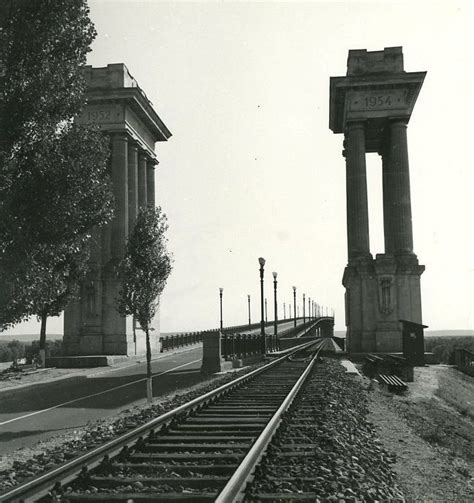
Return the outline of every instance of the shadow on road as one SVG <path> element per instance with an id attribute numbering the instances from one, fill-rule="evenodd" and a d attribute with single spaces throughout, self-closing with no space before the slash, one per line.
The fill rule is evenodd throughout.
<path id="1" fill-rule="evenodd" d="M 143 372 L 125 376 L 100 376 L 91 378 L 83 377 L 77 377 L 61 381 L 41 384 L 12 391 L 11 393 L 3 393 L 0 403 L 0 414 L 20 413 L 46 409 L 52 407 L 102 409 L 110 409 L 126 407 L 146 397 L 146 377 Z M 153 377 L 153 394 L 156 398 L 175 391 L 183 389 L 208 380 L 209 376 L 203 376 L 198 369 L 174 371 Z"/>
<path id="2" fill-rule="evenodd" d="M 80 426 L 73 426 L 71 427 L 54 429 L 36 430 L 30 430 L 12 431 L 4 432 L 0 433 L 0 443 L 11 441 L 16 439 L 45 434 L 49 433 L 53 433 L 64 432 L 69 430 Z"/>

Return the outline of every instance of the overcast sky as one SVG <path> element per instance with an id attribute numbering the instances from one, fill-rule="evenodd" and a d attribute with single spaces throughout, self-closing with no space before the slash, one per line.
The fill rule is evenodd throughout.
<path id="1" fill-rule="evenodd" d="M 473 70 L 473 12 L 470 1 L 430 1 L 378 2 L 314 2 L 296 3 L 226 2 L 90 1 L 91 17 L 99 33 L 89 56 L 89 64 L 125 63 L 173 135 L 167 143 L 158 143 L 157 200 L 169 218 L 169 245 L 175 257 L 174 268 L 162 298 L 162 331 L 205 329 L 219 324 L 218 287 L 224 287 L 224 321 L 225 325 L 247 322 L 247 293 L 252 296 L 252 319 L 259 321 L 259 295 L 258 256 L 266 258 L 266 294 L 269 304 L 269 318 L 273 316 L 272 270 L 278 272 L 279 310 L 292 299 L 292 285 L 321 304 L 336 309 L 336 330 L 344 329 L 344 289 L 340 283 L 347 260 L 345 208 L 345 163 L 341 155 L 343 135 L 334 135 L 328 128 L 329 77 L 345 75 L 348 49 L 381 50 L 385 47 L 403 46 L 405 71 L 428 71 L 408 128 L 414 243 L 415 251 L 426 270 L 421 279 L 423 320 L 431 329 L 474 329 L 473 259 L 474 255 Z M 377 155 L 369 154 L 368 164 L 371 253 L 383 253 L 381 181 L 381 164 Z M 50 332 L 62 332 L 61 320 L 50 321 Z M 32 331 L 32 324 L 21 325 L 17 331 Z"/>

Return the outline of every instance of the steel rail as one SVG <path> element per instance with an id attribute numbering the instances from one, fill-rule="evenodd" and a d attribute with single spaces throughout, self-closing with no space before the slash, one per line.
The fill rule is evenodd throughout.
<path id="1" fill-rule="evenodd" d="M 295 347 L 293 351 L 271 362 L 266 365 L 217 388 L 147 422 L 131 431 L 124 434 L 64 464 L 0 494 L 0 503 L 12 503 L 17 502 L 26 503 L 35 501 L 47 495 L 58 484 L 62 486 L 71 482 L 85 469 L 88 471 L 98 466 L 107 455 L 110 459 L 121 452 L 123 448 L 132 446 L 141 437 L 155 428 L 169 422 L 177 416 L 192 410 L 202 404 L 253 378 L 287 359 L 293 354 L 312 345 L 314 340 Z"/>
<path id="2" fill-rule="evenodd" d="M 246 486 L 253 474 L 258 464 L 265 453 L 267 448 L 278 428 L 281 422 L 283 414 L 288 410 L 310 373 L 319 355 L 320 349 L 318 349 L 313 358 L 267 425 L 264 429 L 227 483 L 216 498 L 215 503 L 233 503 L 242 500 Z"/>

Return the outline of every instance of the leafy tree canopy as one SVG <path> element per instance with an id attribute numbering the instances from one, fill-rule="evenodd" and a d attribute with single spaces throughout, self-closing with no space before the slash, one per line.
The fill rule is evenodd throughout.
<path id="1" fill-rule="evenodd" d="M 84 0 L 2 0 L 0 31 L 0 61 L 3 71 L 0 100 L 3 104 L 3 132 L 7 147 L 20 143 L 38 141 L 48 136 L 54 136 L 60 123 L 74 118 L 79 112 L 83 103 L 84 82 L 80 67 L 86 63 L 86 55 L 96 34 L 94 27 L 89 18 L 89 10 Z"/>
<path id="2" fill-rule="evenodd" d="M 149 208 L 140 208 L 135 225 L 127 244 L 126 252 L 121 264 L 120 271 L 122 283 L 118 307 L 122 315 L 133 315 L 138 321 L 144 330 L 148 331 L 150 323 L 155 315 L 159 300 L 159 296 L 163 291 L 172 268 L 172 258 L 166 247 L 167 240 L 165 233 L 168 228 L 166 215 L 161 212 L 161 208 Z"/>
<path id="3" fill-rule="evenodd" d="M 60 313 L 78 289 L 78 281 L 86 269 L 93 228 L 108 222 L 113 214 L 113 201 L 107 169 L 108 141 L 95 126 L 81 125 L 74 122 L 85 100 L 82 68 L 96 32 L 88 16 L 86 0 L 5 0 L 0 7 L 0 272 L 3 281 L 0 290 L 0 330 L 35 314 L 43 318 Z"/>

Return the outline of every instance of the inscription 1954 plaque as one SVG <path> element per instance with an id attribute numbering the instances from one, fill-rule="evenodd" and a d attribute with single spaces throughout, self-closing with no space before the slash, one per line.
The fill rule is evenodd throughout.
<path id="1" fill-rule="evenodd" d="M 374 90 L 372 91 L 360 91 L 348 93 L 347 102 L 348 107 L 347 110 L 352 112 L 365 111 L 376 111 L 400 109 L 406 107 L 406 90 Z"/>

